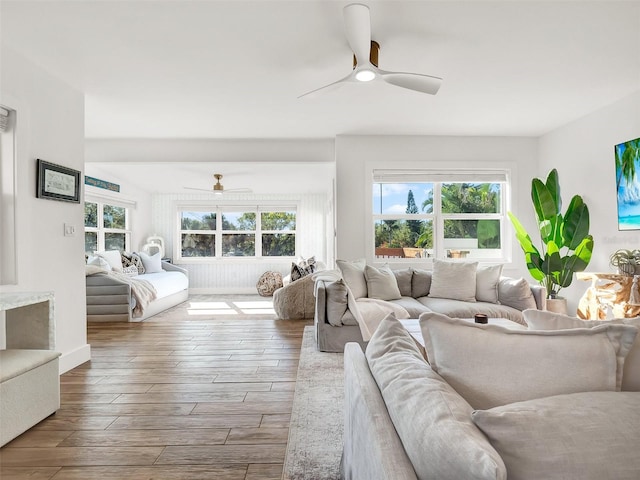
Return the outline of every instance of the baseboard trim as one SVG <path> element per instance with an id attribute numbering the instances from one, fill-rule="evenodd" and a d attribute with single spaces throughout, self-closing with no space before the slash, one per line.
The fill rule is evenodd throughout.
<path id="1" fill-rule="evenodd" d="M 88 343 L 69 352 L 62 354 L 59 361 L 59 373 L 62 374 L 90 360 L 91 360 L 91 348 Z"/>

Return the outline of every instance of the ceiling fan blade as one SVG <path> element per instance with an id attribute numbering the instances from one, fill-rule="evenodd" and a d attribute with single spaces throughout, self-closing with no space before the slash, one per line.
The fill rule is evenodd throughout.
<path id="1" fill-rule="evenodd" d="M 421 74 L 398 72 L 389 72 L 381 70 L 378 70 L 379 78 L 393 85 L 412 90 L 433 95 L 437 94 L 442 82 L 442 78 Z"/>
<path id="2" fill-rule="evenodd" d="M 211 193 L 214 191 L 210 189 L 206 189 L 191 187 L 183 186 L 184 189 L 194 190 L 207 192 Z"/>
<path id="3" fill-rule="evenodd" d="M 354 54 L 359 65 L 364 65 L 369 63 L 371 43 L 371 28 L 369 8 L 365 5 L 361 4 L 351 4 L 344 7 L 343 11 L 345 26 L 345 32 L 347 40 Z"/>
<path id="4" fill-rule="evenodd" d="M 252 189 L 248 188 L 234 188 L 230 189 L 226 189 L 222 192 L 227 193 L 252 193 L 253 191 Z"/>
<path id="5" fill-rule="evenodd" d="M 298 98 L 302 98 L 305 97 L 310 98 L 314 98 L 317 94 L 322 93 L 326 93 L 335 90 L 343 85 L 347 82 L 352 81 L 354 76 L 354 72 L 341 79 L 335 82 L 305 93 L 299 96 Z"/>

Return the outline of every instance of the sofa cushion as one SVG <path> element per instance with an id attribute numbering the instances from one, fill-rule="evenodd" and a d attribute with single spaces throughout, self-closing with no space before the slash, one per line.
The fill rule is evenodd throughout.
<path id="1" fill-rule="evenodd" d="M 419 479 L 506 479 L 506 471 L 503 461 L 481 432 L 475 427 L 471 420 L 472 408 L 459 394 L 431 369 L 418 349 L 415 342 L 398 320 L 389 314 L 383 321 L 366 348 L 366 356 L 372 373 L 377 383 L 399 437 Z"/>
<path id="2" fill-rule="evenodd" d="M 394 274 L 388 266 L 377 268 L 369 265 L 365 265 L 364 273 L 367 285 L 367 297 L 383 300 L 393 300 L 401 297 L 400 291 Z"/>
<path id="3" fill-rule="evenodd" d="M 560 330 L 556 331 L 513 330 L 494 325 L 481 325 L 435 313 L 423 313 L 419 319 L 428 357 L 432 367 L 439 374 L 476 409 L 486 409 L 505 404 L 547 396 L 585 391 L 615 391 L 618 386 L 616 380 L 619 358 L 626 356 L 637 334 L 637 328 L 625 325 L 605 325 L 587 329 Z"/>
<path id="4" fill-rule="evenodd" d="M 354 261 L 336 260 L 336 264 L 340 270 L 345 282 L 349 287 L 352 293 L 356 299 L 364 297 L 367 297 L 367 285 L 364 273 L 366 263 L 365 259 L 359 259 Z"/>
<path id="5" fill-rule="evenodd" d="M 476 301 L 492 303 L 498 303 L 498 285 L 500 280 L 503 264 L 479 267 L 478 266 L 476 274 Z"/>
<path id="6" fill-rule="evenodd" d="M 536 302 L 531 290 L 529 283 L 524 278 L 516 279 L 505 277 L 501 277 L 498 287 L 498 299 L 501 304 L 509 306 L 521 311 L 528 309 L 536 309 Z"/>
<path id="7" fill-rule="evenodd" d="M 640 440 L 640 394 L 621 392 L 585 392 L 542 398 L 503 406 L 484 411 L 475 411 L 472 415 L 473 421 L 487 436 L 504 461 L 510 479 L 543 479 L 547 480 L 572 478 L 584 480 L 617 479 L 637 479 L 640 471 L 640 456 L 637 451 Z"/>
<path id="8" fill-rule="evenodd" d="M 631 325 L 640 328 L 640 317 L 615 319 L 602 321 L 596 320 L 581 320 L 581 319 L 547 311 L 533 310 L 526 310 L 522 313 L 530 329 L 541 330 L 555 330 L 575 328 L 591 328 L 599 325 L 614 324 L 620 324 Z M 624 361 L 624 365 L 618 369 L 618 374 L 623 376 L 618 379 L 621 384 L 621 391 L 640 391 L 640 334 L 639 334 Z"/>
<path id="9" fill-rule="evenodd" d="M 430 289 L 429 296 L 435 298 L 446 298 L 460 300 L 470 302 L 475 302 L 477 262 L 457 262 L 434 259 L 433 271 Z"/>
<path id="10" fill-rule="evenodd" d="M 412 297 L 406 297 L 404 296 L 396 300 L 392 300 L 389 302 L 398 305 L 404 308 L 409 314 L 409 318 L 413 318 L 417 319 L 422 313 L 430 311 L 430 309 L 417 300 Z"/>
<path id="11" fill-rule="evenodd" d="M 326 312 L 326 317 L 333 326 L 341 326 L 343 317 L 348 308 L 347 287 L 342 278 L 339 280 L 326 284 L 325 289 L 326 300 L 325 304 Z"/>
<path id="12" fill-rule="evenodd" d="M 375 299 L 365 298 L 356 300 L 357 306 L 361 319 L 360 327 L 362 336 L 364 341 L 369 341 L 371 337 L 377 329 L 379 325 L 388 314 L 393 313 L 396 318 L 401 319 L 406 319 L 410 318 L 409 313 L 402 306 L 392 302 Z"/>
<path id="13" fill-rule="evenodd" d="M 413 270 L 410 268 L 406 269 L 400 270 L 393 270 L 393 274 L 395 275 L 397 285 L 401 296 L 405 296 L 410 297 L 412 294 L 412 286 Z"/>
<path id="14" fill-rule="evenodd" d="M 505 318 L 511 320 L 524 326 L 526 325 L 521 311 L 505 305 L 483 302 L 466 302 L 458 300 L 445 299 L 441 298 L 422 297 L 417 300 L 429 310 L 443 314 L 453 318 L 473 318 L 476 313 L 486 314 L 490 318 Z"/>
<path id="15" fill-rule="evenodd" d="M 411 294 L 412 297 L 415 298 L 423 297 L 428 295 L 430 291 L 431 282 L 432 278 L 432 272 L 427 270 L 419 269 L 412 269 Z"/>

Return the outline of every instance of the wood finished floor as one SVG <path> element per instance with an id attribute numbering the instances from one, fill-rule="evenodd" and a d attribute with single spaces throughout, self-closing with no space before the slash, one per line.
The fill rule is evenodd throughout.
<path id="1" fill-rule="evenodd" d="M 93 359 L 61 376 L 61 407 L 59 411 L 0 449 L 0 480 L 63 480 L 179 479 L 268 480 L 281 478 L 303 329 L 312 322 L 275 320 L 261 298 L 193 296 L 188 302 L 141 323 L 92 323 L 87 327 Z M 220 309 L 223 303 L 236 310 L 235 314 Z"/>

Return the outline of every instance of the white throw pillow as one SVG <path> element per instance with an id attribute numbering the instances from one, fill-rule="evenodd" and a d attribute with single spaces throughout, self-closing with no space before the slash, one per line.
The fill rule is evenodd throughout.
<path id="1" fill-rule="evenodd" d="M 160 251 L 151 256 L 150 256 L 144 252 L 139 252 L 138 254 L 143 262 L 145 273 L 158 273 L 163 271 L 162 266 L 161 255 Z"/>
<path id="2" fill-rule="evenodd" d="M 432 370 L 417 347 L 415 341 L 394 315 L 390 314 L 382 322 L 366 348 L 366 355 L 372 374 L 376 381 L 395 427 L 418 478 L 451 479 L 506 479 L 506 471 L 503 461 L 478 428 L 472 423 L 471 416 L 472 408 L 459 394 Z"/>
<path id="3" fill-rule="evenodd" d="M 529 329 L 538 330 L 556 330 L 576 328 L 590 328 L 601 325 L 612 324 L 621 324 L 634 326 L 640 328 L 640 317 L 616 319 L 602 321 L 596 320 L 584 320 L 552 312 L 537 310 L 525 310 L 523 313 L 524 318 L 528 325 Z M 640 334 L 639 334 L 624 361 L 624 365 L 619 368 L 618 373 L 621 377 L 619 380 L 621 384 L 621 391 L 640 391 Z"/>
<path id="4" fill-rule="evenodd" d="M 503 264 L 496 265 L 479 267 L 478 266 L 476 274 L 476 292 L 475 297 L 477 301 L 493 303 L 495 304 L 499 303 L 498 298 L 498 285 L 500 280 Z"/>
<path id="5" fill-rule="evenodd" d="M 505 463 L 509 479 L 532 479 L 557 480 L 570 478 L 584 480 L 619 479 L 634 480 L 639 479 L 640 465 L 640 456 L 637 451 L 640 444 L 640 394 L 632 392 L 584 392 L 543 398 L 497 407 L 490 410 L 473 412 L 472 417 L 474 422 L 486 435 Z"/>
<path id="6" fill-rule="evenodd" d="M 100 256 L 96 255 L 94 256 L 89 256 L 88 260 L 87 261 L 87 265 L 90 265 L 97 266 L 105 270 L 111 271 L 112 269 L 110 265 L 107 260 Z"/>
<path id="7" fill-rule="evenodd" d="M 367 285 L 368 297 L 383 300 L 392 300 L 401 298 L 401 294 L 394 274 L 388 266 L 377 268 L 369 265 L 365 265 L 364 273 Z"/>
<path id="8" fill-rule="evenodd" d="M 122 260 L 120 251 L 116 250 L 110 250 L 106 251 L 94 252 L 94 254 L 103 258 L 108 262 L 112 270 L 119 272 L 122 272 L 123 267 L 122 264 Z"/>
<path id="9" fill-rule="evenodd" d="M 498 297 L 499 303 L 516 309 L 522 311 L 526 309 L 533 309 L 537 308 L 536 302 L 528 282 L 525 278 L 515 279 L 506 277 L 502 277 L 498 285 Z"/>
<path id="10" fill-rule="evenodd" d="M 457 262 L 440 260 L 434 259 L 433 271 L 429 293 L 429 297 L 438 298 L 444 298 L 472 302 L 476 302 L 476 282 L 477 262 Z"/>
<path id="11" fill-rule="evenodd" d="M 336 260 L 336 263 L 342 274 L 344 280 L 353 295 L 355 299 L 367 297 L 367 285 L 364 273 L 366 263 L 366 259 L 359 259 L 354 261 Z"/>
<path id="12" fill-rule="evenodd" d="M 428 357 L 432 368 L 439 374 L 476 409 L 485 409 L 516 402 L 547 396 L 586 391 L 614 391 L 619 388 L 617 381 L 618 357 L 624 358 L 633 344 L 638 328 L 625 325 L 604 325 L 588 329 L 580 329 L 549 331 L 509 329 L 495 325 L 481 325 L 435 313 L 425 313 L 420 316 L 420 324 Z"/>

